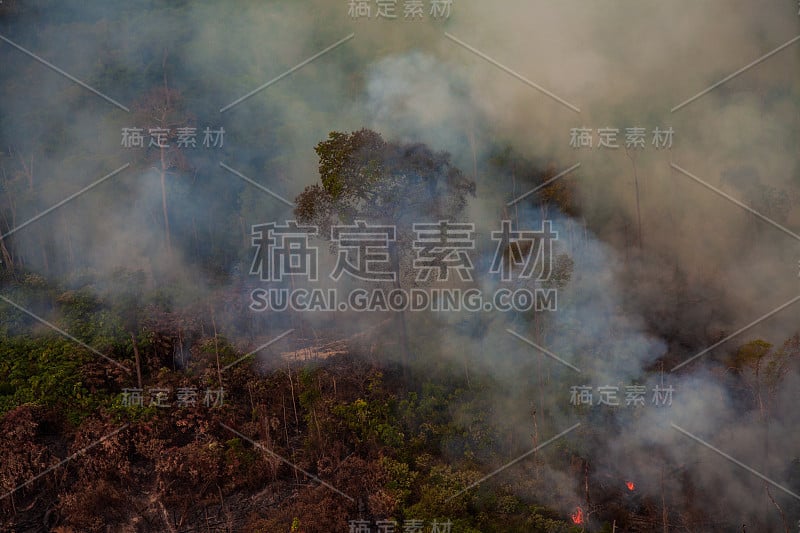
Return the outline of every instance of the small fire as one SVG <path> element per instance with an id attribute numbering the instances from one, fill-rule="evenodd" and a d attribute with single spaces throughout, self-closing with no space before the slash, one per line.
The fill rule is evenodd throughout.
<path id="1" fill-rule="evenodd" d="M 635 486 L 634 482 L 630 481 L 628 481 L 627 480 L 626 485 L 629 491 L 634 491 L 636 487 Z"/>
<path id="2" fill-rule="evenodd" d="M 573 523 L 578 524 L 582 524 L 583 522 L 583 513 L 581 508 L 580 507 L 576 507 L 576 511 L 571 516 Z"/>

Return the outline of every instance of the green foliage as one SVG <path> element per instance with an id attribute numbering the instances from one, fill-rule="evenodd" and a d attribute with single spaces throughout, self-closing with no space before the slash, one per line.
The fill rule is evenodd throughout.
<path id="1" fill-rule="evenodd" d="M 319 158 L 319 171 L 321 182 L 326 192 L 333 198 L 337 200 L 343 196 L 365 198 L 370 194 L 370 189 L 381 177 L 384 167 L 381 160 L 386 144 L 378 133 L 365 129 L 349 134 L 330 132 L 328 141 L 321 142 L 314 148 Z"/>
<path id="2" fill-rule="evenodd" d="M 759 339 L 750 342 L 740 347 L 734 358 L 733 363 L 736 368 L 741 369 L 745 367 L 757 367 L 770 352 L 772 348 L 772 344 Z"/>
<path id="3" fill-rule="evenodd" d="M 141 406 L 128 404 L 124 405 L 122 394 L 116 394 L 110 398 L 109 402 L 105 406 L 106 412 L 117 422 L 142 422 L 151 421 L 157 418 L 161 411 L 159 407 L 155 406 L 151 406 L 147 403 Z"/>
<path id="4" fill-rule="evenodd" d="M 299 394 L 298 397 L 300 404 L 304 409 L 308 410 L 312 409 L 317 402 L 322 398 L 321 391 L 317 388 L 315 378 L 315 370 L 311 367 L 302 367 L 298 373 L 298 379 L 303 389 Z"/>
<path id="5" fill-rule="evenodd" d="M 398 501 L 402 502 L 406 500 L 411 493 L 413 485 L 418 476 L 418 472 L 412 471 L 409 465 L 403 462 L 397 461 L 389 457 L 383 456 L 380 460 L 380 464 L 387 480 L 385 488 L 392 492 Z"/>
<path id="6" fill-rule="evenodd" d="M 358 399 L 351 403 L 334 407 L 333 413 L 343 419 L 348 428 L 355 434 L 359 442 L 374 441 L 399 450 L 403 445 L 405 436 L 401 431 L 394 416 L 391 403 L 387 401 L 369 401 L 362 399 Z"/>
<path id="7" fill-rule="evenodd" d="M 450 154 L 434 152 L 422 144 L 408 145 L 385 141 L 378 132 L 363 129 L 349 134 L 337 132 L 329 133 L 329 140 L 318 143 L 316 150 L 319 160 L 320 184 L 307 187 L 297 198 L 295 214 L 299 222 L 316 224 L 324 236 L 332 224 L 338 221 L 352 223 L 357 217 L 371 223 L 403 224 L 405 218 L 423 213 L 433 219 L 457 219 L 466 205 L 466 197 L 475 194 L 475 184 L 450 164 Z"/>
<path id="8" fill-rule="evenodd" d="M 764 408 L 764 402 L 768 405 L 771 401 L 769 394 L 776 390 L 787 372 L 792 359 L 800 357 L 800 338 L 796 335 L 784 343 L 780 348 L 776 348 L 769 342 L 759 339 L 754 340 L 743 345 L 738 350 L 730 359 L 730 364 L 740 377 L 751 389 L 760 408 Z"/>
<path id="9" fill-rule="evenodd" d="M 17 406 L 27 403 L 48 406 L 58 406 L 65 410 L 68 419 L 75 422 L 90 413 L 93 407 L 99 403 L 97 397 L 91 394 L 82 384 L 80 369 L 86 359 L 85 350 L 78 348 L 69 340 L 51 336 L 33 339 L 2 336 L 0 339 L 0 380 L 4 385 L 0 395 L 0 415 Z"/>
<path id="10" fill-rule="evenodd" d="M 246 448 L 240 438 L 236 437 L 225 442 L 225 461 L 230 470 L 248 470 L 260 459 L 260 451 Z"/>
<path id="11" fill-rule="evenodd" d="M 409 515 L 430 520 L 443 516 L 455 517 L 467 515 L 472 499 L 472 495 L 469 491 L 461 494 L 458 493 L 480 478 L 480 473 L 474 470 L 464 470 L 448 465 L 434 465 L 422 480 L 418 492 L 417 502 L 408 509 Z"/>
<path id="12" fill-rule="evenodd" d="M 583 531 L 583 528 L 574 525 L 565 521 L 556 518 L 555 513 L 540 506 L 532 505 L 527 508 L 527 513 L 525 520 L 526 531 L 546 533 L 555 532 L 574 532 Z"/>
<path id="13" fill-rule="evenodd" d="M 0 415 L 16 406 L 27 403 L 48 406 L 60 406 L 70 422 L 77 423 L 101 406 L 110 406 L 113 401 L 101 383 L 87 384 L 86 366 L 98 363 L 99 357 L 72 340 L 61 335 L 13 307 L 0 303 L 0 377 Z M 14 286 L 9 298 L 27 309 L 33 309 L 38 315 L 87 345 L 93 347 L 102 353 L 117 350 L 126 339 L 119 317 L 107 308 L 88 290 L 72 290 L 58 293 L 38 276 L 30 275 L 25 277 L 22 284 Z"/>
<path id="14" fill-rule="evenodd" d="M 212 361 L 213 366 L 216 366 L 216 356 L 219 355 L 219 361 L 220 367 L 233 363 L 238 360 L 241 356 L 235 348 L 230 343 L 227 338 L 221 335 L 217 335 L 216 338 L 208 338 L 200 345 L 200 352 L 206 360 Z"/>
<path id="15" fill-rule="evenodd" d="M 551 162 L 539 160 L 531 160 L 514 151 L 512 147 L 506 146 L 495 150 L 489 161 L 491 165 L 492 173 L 504 175 L 514 179 L 507 180 L 516 184 L 518 190 L 538 189 L 536 194 L 529 197 L 521 205 L 534 205 L 546 212 L 551 205 L 563 213 L 574 217 L 580 214 L 580 207 L 577 196 L 577 189 L 571 181 L 566 179 L 558 180 L 545 187 L 541 187 L 557 174 L 558 170 Z"/>

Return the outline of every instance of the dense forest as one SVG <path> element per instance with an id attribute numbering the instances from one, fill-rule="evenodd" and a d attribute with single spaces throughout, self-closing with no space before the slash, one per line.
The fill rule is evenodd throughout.
<path id="1" fill-rule="evenodd" d="M 797 34 L 797 21 L 746 5 L 732 14 L 713 1 L 689 15 L 675 7 L 658 7 L 658 14 L 680 22 L 673 58 L 603 42 L 591 51 L 573 41 L 554 57 L 519 51 L 525 17 L 463 2 L 429 2 L 418 17 L 397 1 L 395 20 L 385 2 L 182 1 L 74 2 L 4 0 L 0 5 L 0 526 L 2 532 L 142 532 L 391 533 L 796 531 L 800 520 L 800 344 L 796 232 L 800 226 L 800 94 L 799 49 L 769 36 Z M 584 13 L 559 5 L 546 12 L 517 1 L 516 11 L 545 18 L 540 40 L 640 32 L 654 24 L 639 7 L 606 1 Z M 694 21 L 719 20 L 718 70 L 666 76 L 683 64 L 702 70 Z M 489 55 L 454 36 L 490 26 L 512 28 L 494 48 L 486 34 L 471 36 Z M 489 56 L 496 55 L 564 90 L 563 99 Z M 616 124 L 619 144 L 576 139 L 592 125 L 607 136 Z M 631 63 L 663 87 L 619 81 Z M 736 69 L 774 48 L 774 52 L 741 72 Z"/>

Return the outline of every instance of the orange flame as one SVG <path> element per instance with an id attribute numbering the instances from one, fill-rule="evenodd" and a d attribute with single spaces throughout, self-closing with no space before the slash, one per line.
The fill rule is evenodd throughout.
<path id="1" fill-rule="evenodd" d="M 571 515 L 571 518 L 574 524 L 582 524 L 583 522 L 583 513 L 581 508 L 580 507 L 576 507 L 576 512 Z"/>
<path id="2" fill-rule="evenodd" d="M 626 482 L 626 484 L 629 491 L 631 491 L 635 490 L 635 486 L 634 482 L 630 481 Z"/>

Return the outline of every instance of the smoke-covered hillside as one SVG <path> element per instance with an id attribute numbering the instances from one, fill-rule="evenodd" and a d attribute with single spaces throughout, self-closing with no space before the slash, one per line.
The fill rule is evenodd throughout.
<path id="1" fill-rule="evenodd" d="M 800 13 L 795 2 L 607 0 L 582 2 L 439 0 L 1 1 L 0 15 L 0 531 L 528 532 L 533 531 L 796 531 L 800 525 L 800 166 Z"/>

